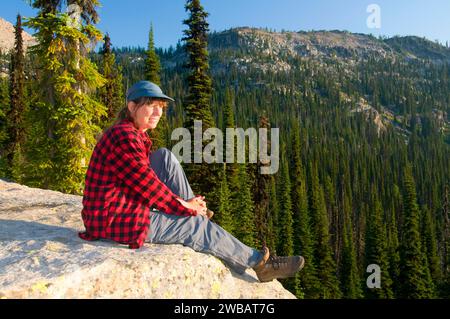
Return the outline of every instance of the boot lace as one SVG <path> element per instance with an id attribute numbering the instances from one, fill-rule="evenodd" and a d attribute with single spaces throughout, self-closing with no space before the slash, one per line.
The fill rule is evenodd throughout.
<path id="1" fill-rule="evenodd" d="M 273 269 L 278 270 L 282 265 L 283 264 L 287 264 L 288 262 L 288 258 L 286 257 L 282 257 L 271 255 L 269 257 L 269 262 L 273 268 Z"/>

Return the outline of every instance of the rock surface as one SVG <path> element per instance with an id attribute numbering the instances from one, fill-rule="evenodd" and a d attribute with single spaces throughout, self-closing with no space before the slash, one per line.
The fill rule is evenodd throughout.
<path id="1" fill-rule="evenodd" d="M 86 242 L 78 238 L 77 232 L 83 229 L 80 213 L 82 205 L 80 196 L 68 195 L 57 192 L 32 188 L 0 180 L 0 298 L 296 298 L 291 293 L 284 289 L 279 282 L 259 283 L 254 272 L 250 269 L 242 275 L 231 272 L 220 260 L 212 256 L 196 252 L 189 248 L 178 245 L 155 245 L 147 244 L 139 250 L 130 250 L 126 246 L 107 241 Z"/>

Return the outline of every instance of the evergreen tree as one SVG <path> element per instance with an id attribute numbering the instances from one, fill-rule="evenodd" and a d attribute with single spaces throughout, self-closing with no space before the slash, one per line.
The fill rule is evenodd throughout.
<path id="1" fill-rule="evenodd" d="M 397 296 L 399 282 L 400 268 L 399 270 L 400 265 L 399 242 L 398 235 L 396 211 L 395 206 L 392 206 L 387 222 L 387 235 L 388 251 L 389 273 L 393 282 L 392 287 L 396 298 Z M 397 189 L 398 191 L 398 186 L 394 185 Z"/>
<path id="2" fill-rule="evenodd" d="M 235 230 L 236 236 L 245 244 L 252 247 L 256 247 L 256 233 L 254 213 L 254 204 L 252 199 L 251 190 L 251 184 L 248 178 L 247 169 L 246 163 L 239 166 L 239 181 L 241 186 L 237 199 L 236 205 L 238 213 L 236 217 L 237 223 Z"/>
<path id="3" fill-rule="evenodd" d="M 343 231 L 343 236 L 342 255 L 340 268 L 341 288 L 343 297 L 349 299 L 353 299 L 362 298 L 362 290 L 360 284 L 360 279 L 357 264 L 355 245 L 354 243 L 352 227 L 348 212 L 344 212 L 345 216 L 344 226 Z"/>
<path id="4" fill-rule="evenodd" d="M 293 219 L 292 205 L 291 194 L 291 184 L 289 174 L 289 167 L 286 160 L 284 160 L 282 166 L 281 178 L 280 185 L 281 185 L 280 192 L 280 204 L 279 225 L 278 223 L 279 231 L 277 254 L 284 256 L 291 256 L 294 254 Z"/>
<path id="5" fill-rule="evenodd" d="M 149 36 L 148 47 L 145 53 L 145 79 L 158 85 L 161 85 L 160 74 L 161 70 L 161 66 L 160 59 L 155 50 L 153 25 L 150 26 Z M 155 150 L 162 147 L 166 147 L 166 141 L 168 137 L 169 130 L 166 111 L 165 109 L 159 121 L 157 129 L 149 130 L 149 135 L 153 143 L 152 145 L 152 149 Z"/>
<path id="6" fill-rule="evenodd" d="M 26 112 L 25 93 L 25 73 L 24 68 L 25 58 L 22 34 L 23 33 L 21 16 L 18 14 L 15 29 L 15 43 L 14 50 L 11 55 L 10 80 L 10 107 L 6 115 L 6 128 L 8 136 L 7 140 L 5 144 L 7 164 L 7 171 L 6 176 L 13 179 L 19 183 L 21 180 L 21 168 L 23 164 L 22 151 L 25 134 L 25 130 L 24 117 Z"/>
<path id="7" fill-rule="evenodd" d="M 107 112 L 107 116 L 103 120 L 102 127 L 105 128 L 111 125 L 120 109 L 124 107 L 125 101 L 123 93 L 124 91 L 122 82 L 123 82 L 121 71 L 121 67 L 116 66 L 116 58 L 111 48 L 111 40 L 108 33 L 104 38 L 104 44 L 101 51 L 102 59 L 102 63 L 101 72 L 106 81 L 105 85 L 100 90 L 101 101 L 106 108 Z"/>
<path id="8" fill-rule="evenodd" d="M 443 224 L 441 248 L 442 258 L 442 275 L 443 279 L 440 285 L 440 296 L 443 298 L 450 298 L 450 216 L 449 185 L 446 184 L 444 189 L 442 209 L 441 209 L 443 217 Z"/>
<path id="9" fill-rule="evenodd" d="M 337 265 L 339 265 L 340 261 L 341 240 L 339 214 L 338 210 L 334 184 L 330 176 L 327 174 L 324 180 L 324 187 L 325 201 L 327 208 L 327 214 L 330 226 L 330 242 L 333 249 L 333 254 L 335 258 Z"/>
<path id="10" fill-rule="evenodd" d="M 73 5 L 77 5 L 80 9 L 80 16 L 87 25 L 94 24 L 99 22 L 99 17 L 96 9 L 99 5 L 99 0 L 28 0 L 28 2 L 32 4 L 32 7 L 38 9 L 42 15 L 53 14 L 57 14 L 59 9 L 61 9 L 64 3 L 67 3 L 68 6 Z"/>
<path id="11" fill-rule="evenodd" d="M 329 299 L 330 298 L 337 298 L 341 297 L 341 294 L 338 281 L 336 277 L 336 267 L 334 259 L 333 259 L 330 245 L 328 220 L 326 212 L 325 202 L 323 189 L 320 184 L 316 165 L 310 165 L 310 175 L 309 208 L 312 218 L 312 223 L 314 234 L 314 252 L 315 256 L 313 260 L 317 260 L 317 276 L 320 283 L 321 281 L 321 290 L 319 293 L 319 298 Z"/>
<path id="12" fill-rule="evenodd" d="M 292 179 L 293 183 L 292 192 L 294 232 L 294 255 L 301 254 L 306 260 L 305 265 L 300 275 L 300 281 L 299 286 L 305 298 L 316 298 L 320 289 L 320 284 L 317 278 L 317 272 L 313 255 L 313 247 L 309 212 L 308 209 L 308 199 L 306 185 L 306 178 L 301 157 L 301 146 L 299 125 L 295 122 L 292 134 L 292 161 L 293 159 Z"/>
<path id="13" fill-rule="evenodd" d="M 189 12 L 189 17 L 182 22 L 189 27 L 184 32 L 184 38 L 188 59 L 186 66 L 189 71 L 187 79 L 188 87 L 188 95 L 184 102 L 184 109 L 186 114 L 184 127 L 188 128 L 191 132 L 191 136 L 194 136 L 194 121 L 201 121 L 202 125 L 202 132 L 210 128 L 215 126 L 211 110 L 212 81 L 209 74 L 209 60 L 207 48 L 207 34 L 209 26 L 206 20 L 208 15 L 205 11 L 199 0 L 186 0 L 185 10 Z M 217 182 L 217 173 L 214 165 L 208 165 L 205 163 L 195 163 L 195 157 L 202 154 L 192 145 L 194 163 L 187 166 L 186 171 L 192 187 L 198 193 L 204 194 L 207 198 L 211 190 L 214 190 Z M 204 145 L 208 144 L 209 141 L 204 141 Z"/>
<path id="14" fill-rule="evenodd" d="M 262 174 L 261 170 L 264 166 L 259 158 L 256 164 L 251 165 L 252 171 L 252 175 L 250 179 L 254 181 L 252 186 L 253 192 L 253 201 L 255 206 L 254 210 L 258 245 L 266 243 L 267 235 L 267 221 L 270 213 L 269 208 L 269 190 L 270 176 L 267 174 Z M 259 128 L 270 130 L 268 119 L 263 114 L 259 121 Z M 263 134 L 260 138 L 260 143 L 267 145 L 270 150 L 269 142 Z"/>
<path id="15" fill-rule="evenodd" d="M 306 184 L 305 174 L 300 153 L 301 151 L 300 133 L 298 123 L 296 122 L 293 127 L 291 135 L 292 145 L 292 164 L 293 169 L 291 171 L 292 189 L 292 193 L 294 232 L 294 242 L 298 243 L 294 248 L 294 253 L 298 254 L 305 249 L 305 245 L 302 241 L 306 240 L 307 246 L 311 244 L 309 221 L 309 215 L 307 209 L 307 196 L 305 184 Z"/>
<path id="16" fill-rule="evenodd" d="M 279 230 L 278 244 L 277 253 L 282 256 L 292 256 L 294 253 L 294 243 L 293 216 L 291 194 L 291 183 L 289 173 L 289 166 L 287 160 L 284 159 L 281 167 L 280 194 L 280 205 L 279 222 L 278 226 Z M 301 289 L 299 276 L 296 275 L 294 278 L 289 278 L 281 281 L 285 287 L 296 295 L 302 297 L 303 293 Z M 286 154 L 283 150 L 282 154 Z"/>
<path id="17" fill-rule="evenodd" d="M 220 184 L 218 200 L 218 209 L 215 215 L 215 220 L 219 225 L 230 233 L 234 233 L 235 228 L 235 224 L 234 217 L 231 212 L 230 191 L 228 185 L 227 179 L 227 175 L 224 167 L 221 171 L 219 176 L 220 180 Z"/>
<path id="18" fill-rule="evenodd" d="M 225 92 L 225 104 L 223 110 L 223 132 L 226 132 L 226 128 L 235 129 L 236 127 L 234 116 L 235 117 L 233 108 L 234 102 L 234 97 L 233 93 L 230 88 L 227 88 Z M 224 143 L 226 152 L 230 152 L 233 151 L 233 155 L 234 154 L 232 163 L 227 163 L 227 168 L 226 166 L 228 176 L 236 176 L 238 171 L 238 166 L 236 163 L 236 159 L 237 147 L 235 141 L 227 139 L 227 135 L 225 133 L 224 139 Z M 224 155 L 224 159 L 226 162 L 226 153 Z"/>
<path id="19" fill-rule="evenodd" d="M 155 53 L 154 34 L 153 25 L 150 26 L 149 36 L 148 47 L 145 53 L 146 56 L 145 61 L 145 79 L 159 85 L 161 84 L 160 75 L 161 66 L 159 56 Z"/>
<path id="20" fill-rule="evenodd" d="M 190 129 L 194 127 L 194 120 L 202 120 L 203 131 L 210 127 L 214 127 L 214 122 L 211 111 L 211 105 L 212 81 L 209 75 L 209 56 L 207 48 L 207 34 L 209 29 L 209 25 L 206 20 L 208 14 L 204 9 L 199 0 L 186 0 L 185 10 L 189 12 L 189 18 L 182 22 L 189 27 L 184 32 L 185 37 L 183 39 L 186 43 L 186 49 L 188 56 L 188 62 L 186 66 L 190 71 L 188 79 L 189 94 L 185 101 L 186 121 L 186 127 Z"/>
<path id="21" fill-rule="evenodd" d="M 430 264 L 428 260 L 428 253 L 424 238 L 423 240 L 422 238 L 421 246 L 422 250 L 422 261 L 424 276 L 423 280 L 427 283 L 427 287 L 426 292 L 429 296 L 426 298 L 435 298 L 436 294 L 436 288 L 434 283 L 433 280 L 430 267 Z"/>
<path id="22" fill-rule="evenodd" d="M 401 258 L 400 271 L 400 277 L 401 287 L 400 296 L 403 298 L 419 299 L 432 297 L 431 287 L 432 283 L 426 281 L 426 272 L 424 262 L 427 259 L 423 252 L 420 236 L 420 212 L 418 207 L 414 180 L 412 174 L 412 168 L 409 163 L 405 168 L 403 177 L 404 181 L 404 221 L 402 227 Z"/>
<path id="23" fill-rule="evenodd" d="M 37 17 L 30 18 L 26 25 L 36 30 L 35 36 L 39 43 L 31 49 L 38 63 L 39 75 L 39 93 L 33 103 L 28 119 L 32 124 L 27 142 L 27 170 L 26 182 L 31 186 L 53 189 L 68 193 L 81 193 L 88 159 L 95 143 L 94 135 L 101 129 L 95 125 L 106 112 L 104 106 L 96 101 L 86 92 L 95 90 L 104 84 L 104 79 L 98 72 L 96 66 L 86 57 L 93 41 L 99 41 L 103 35 L 91 24 L 98 19 L 95 8 L 99 3 L 95 0 L 74 0 L 68 1 L 70 14 L 58 12 L 59 1 L 51 4 L 40 1 L 33 2 L 34 7 L 40 9 Z M 80 20 L 76 13 L 81 7 Z"/>
<path id="24" fill-rule="evenodd" d="M 6 125 L 7 120 L 6 115 L 10 107 L 10 101 L 8 83 L 7 79 L 0 78 L 0 176 L 5 177 L 10 170 L 7 162 L 6 151 L 6 142 L 8 137 Z M 1 51 L 0 56 L 1 58 Z"/>
<path id="25" fill-rule="evenodd" d="M 224 140 L 225 153 L 224 154 L 224 161 L 226 164 L 226 171 L 227 179 L 230 190 L 230 203 L 231 215 L 238 216 L 239 214 L 237 206 L 238 200 L 237 198 L 240 191 L 239 170 L 239 165 L 236 160 L 237 146 L 235 142 L 235 138 L 232 140 L 228 139 L 226 133 L 227 129 L 235 129 L 236 127 L 234 117 L 235 117 L 233 109 L 234 99 L 232 91 L 228 88 L 225 92 L 225 103 L 224 110 L 222 131 L 225 133 Z M 227 161 L 227 156 L 226 158 L 228 152 L 233 152 L 233 157 L 231 162 Z"/>
<path id="26" fill-rule="evenodd" d="M 388 252 L 387 248 L 385 224 L 383 220 L 381 203 L 376 198 L 374 205 L 374 210 L 368 221 L 366 236 L 367 236 L 366 243 L 366 265 L 375 264 L 379 266 L 381 270 L 381 288 L 373 289 L 366 289 L 366 295 L 370 298 L 391 299 L 394 297 L 392 289 L 392 281 L 390 277 L 389 270 Z"/>
<path id="27" fill-rule="evenodd" d="M 362 292 L 357 259 L 356 256 L 356 252 L 353 228 L 351 217 L 352 216 L 350 196 L 351 192 L 347 170 L 345 170 L 342 176 L 340 197 L 342 202 L 342 214 L 344 219 L 342 237 L 342 255 L 340 261 L 340 279 L 343 298 L 352 299 L 362 298 L 363 294 Z"/>
<path id="28" fill-rule="evenodd" d="M 276 249 L 278 240 L 278 236 L 279 232 L 278 229 L 279 221 L 278 223 L 279 217 L 279 204 L 277 196 L 276 188 L 276 184 L 275 177 L 272 176 L 270 180 L 269 191 L 269 208 L 270 214 L 267 223 L 267 230 L 268 234 L 267 235 L 266 244 L 272 254 L 278 254 Z"/>
<path id="29" fill-rule="evenodd" d="M 433 282 L 441 282 L 442 278 L 440 266 L 440 260 L 438 256 L 437 247 L 437 240 L 435 231 L 435 227 L 431 213 L 430 209 L 424 205 L 421 210 L 422 214 L 422 230 L 421 232 L 422 244 L 426 253 L 428 263 L 431 277 Z"/>

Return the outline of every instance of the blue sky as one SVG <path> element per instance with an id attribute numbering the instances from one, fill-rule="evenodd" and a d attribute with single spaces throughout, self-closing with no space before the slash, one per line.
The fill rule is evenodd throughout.
<path id="1" fill-rule="evenodd" d="M 202 4 L 210 15 L 208 19 L 211 31 L 219 31 L 239 26 L 266 27 L 279 31 L 283 29 L 291 31 L 328 30 L 347 30 L 351 32 L 370 33 L 377 35 L 413 35 L 424 36 L 431 40 L 438 40 L 442 43 L 450 42 L 450 0 L 444 0 L 300 0 L 202 0 Z M 183 36 L 182 31 L 185 27 L 181 21 L 187 17 L 184 7 L 185 0 L 100 0 L 102 6 L 99 10 L 101 20 L 98 26 L 101 31 L 109 33 L 114 46 L 147 46 L 150 23 L 154 25 L 156 46 L 166 48 L 177 43 Z M 1 0 L 0 17 L 14 23 L 18 11 L 24 16 L 33 16 L 36 12 L 28 6 L 25 0 Z M 377 4 L 380 9 L 381 25 L 379 29 L 368 27 L 367 20 L 371 13 L 366 12 L 369 4 Z"/>

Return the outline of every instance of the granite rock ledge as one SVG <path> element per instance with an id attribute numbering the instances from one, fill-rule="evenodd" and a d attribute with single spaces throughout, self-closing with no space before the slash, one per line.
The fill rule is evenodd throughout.
<path id="1" fill-rule="evenodd" d="M 206 298 L 247 298 L 251 299 L 268 298 L 296 298 L 293 294 L 283 288 L 279 282 L 259 283 L 253 270 L 249 269 L 245 274 L 241 275 L 232 272 L 218 259 L 210 255 L 199 253 L 181 245 L 157 245 L 147 244 L 139 250 L 131 250 L 126 246 L 107 241 L 86 242 L 78 238 L 77 234 L 83 227 L 80 214 L 82 197 L 52 191 L 33 188 L 0 180 L 0 298 Z"/>

